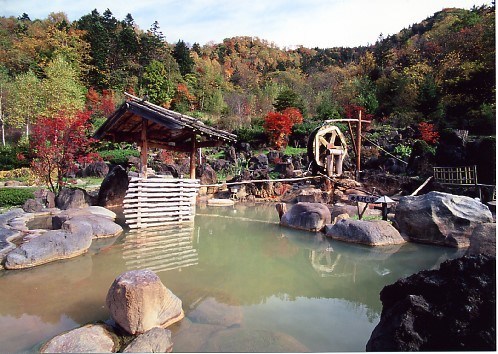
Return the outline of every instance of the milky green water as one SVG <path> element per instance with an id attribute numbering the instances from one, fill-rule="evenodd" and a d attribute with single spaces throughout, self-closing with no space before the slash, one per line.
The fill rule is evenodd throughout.
<path id="1" fill-rule="evenodd" d="M 129 232 L 110 240 L 95 241 L 89 253 L 80 257 L 21 271 L 0 271 L 0 352 L 36 351 L 43 342 L 60 333 L 92 322 L 109 320 L 109 314 L 105 306 L 105 296 L 114 279 L 125 270 L 150 268 L 155 271 L 167 287 L 182 300 L 186 318 L 171 327 L 175 352 L 233 351 L 363 351 L 372 331 L 379 321 L 382 308 L 378 294 L 384 286 L 423 269 L 437 268 L 442 261 L 459 256 L 455 249 L 409 243 L 403 246 L 374 248 L 338 242 L 316 234 L 278 227 L 276 211 L 272 205 L 231 207 L 198 207 L 195 222 L 170 229 Z"/>

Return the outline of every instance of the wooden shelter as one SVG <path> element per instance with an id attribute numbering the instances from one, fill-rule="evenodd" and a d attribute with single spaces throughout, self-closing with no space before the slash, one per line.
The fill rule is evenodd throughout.
<path id="1" fill-rule="evenodd" d="M 94 134 L 94 138 L 117 142 L 139 143 L 141 163 L 140 176 L 147 179 L 147 153 L 149 148 L 157 148 L 190 153 L 190 178 L 195 180 L 195 157 L 197 148 L 218 146 L 227 143 L 235 143 L 236 135 L 205 125 L 202 121 L 161 107 L 129 94 L 125 93 L 128 98 L 107 120 Z"/>
<path id="2" fill-rule="evenodd" d="M 126 221 L 130 228 L 139 229 L 193 221 L 195 213 L 195 203 L 200 181 L 195 178 L 196 152 L 198 148 L 218 146 L 227 143 L 233 143 L 237 140 L 235 135 L 206 125 L 199 120 L 161 107 L 134 96 L 126 93 L 127 99 L 106 121 L 94 134 L 94 138 L 117 142 L 139 143 L 140 149 L 140 157 L 141 163 L 139 177 L 131 178 L 123 204 Z M 164 176 L 154 176 L 147 179 L 147 156 L 149 148 L 158 148 L 190 153 L 190 179 L 175 179 Z"/>

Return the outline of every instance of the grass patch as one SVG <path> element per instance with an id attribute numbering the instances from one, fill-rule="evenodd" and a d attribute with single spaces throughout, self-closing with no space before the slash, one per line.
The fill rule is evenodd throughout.
<path id="1" fill-rule="evenodd" d="M 299 155 L 305 153 L 307 153 L 307 148 L 305 148 L 293 147 L 288 145 L 285 149 L 284 152 L 285 155 L 291 155 L 289 156 Z"/>
<path id="2" fill-rule="evenodd" d="M 38 188 L 0 188 L 0 207 L 5 208 L 3 207 L 22 206 L 26 201 L 26 200 L 34 198 L 34 191 Z"/>

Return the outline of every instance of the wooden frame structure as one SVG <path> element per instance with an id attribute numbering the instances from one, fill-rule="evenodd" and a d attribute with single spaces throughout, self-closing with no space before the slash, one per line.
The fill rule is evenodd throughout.
<path id="1" fill-rule="evenodd" d="M 192 222 L 195 214 L 195 207 L 196 197 L 200 186 L 199 180 L 195 179 L 196 153 L 199 148 L 217 146 L 227 143 L 232 143 L 236 142 L 236 135 L 207 126 L 200 120 L 158 106 L 129 94 L 125 93 L 128 98 L 106 121 L 94 134 L 94 138 L 117 142 L 139 143 L 140 149 L 140 172 L 138 178 L 131 178 L 123 204 L 126 222 L 131 229 L 140 229 L 184 222 Z M 188 152 L 190 156 L 190 179 L 175 179 L 162 176 L 147 177 L 147 157 L 149 148 L 157 148 L 183 152 Z"/>
<path id="2" fill-rule="evenodd" d="M 117 142 L 139 143 L 141 164 L 140 177 L 147 178 L 147 154 L 149 148 L 157 148 L 183 152 L 188 152 L 190 156 L 190 178 L 195 179 L 196 152 L 198 148 L 218 146 L 227 143 L 235 143 L 236 135 L 208 126 L 198 119 L 181 114 L 153 104 L 130 94 L 124 93 L 128 98 L 107 120 L 94 134 L 94 138 Z"/>

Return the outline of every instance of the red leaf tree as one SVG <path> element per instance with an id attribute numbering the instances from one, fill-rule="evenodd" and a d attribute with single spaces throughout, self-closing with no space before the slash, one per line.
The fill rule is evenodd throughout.
<path id="1" fill-rule="evenodd" d="M 421 134 L 421 139 L 430 144 L 435 144 L 438 142 L 439 138 L 439 134 L 435 127 L 435 125 L 431 123 L 426 122 L 423 122 L 419 123 L 418 128 Z"/>
<path id="2" fill-rule="evenodd" d="M 302 122 L 303 118 L 301 112 L 296 108 L 290 107 L 281 112 L 270 112 L 266 115 L 263 127 L 269 137 L 271 144 L 278 150 L 284 149 L 287 145 L 288 141 L 288 136 L 291 132 L 294 125 Z"/>
<path id="3" fill-rule="evenodd" d="M 44 179 L 49 189 L 57 194 L 64 185 L 64 177 L 77 168 L 77 164 L 87 163 L 99 159 L 99 155 L 95 153 L 91 153 L 91 146 L 96 140 L 86 136 L 90 130 L 90 111 L 78 112 L 75 116 L 69 117 L 62 113 L 52 117 L 39 117 L 36 122 L 33 128 L 33 133 L 30 139 L 30 145 L 34 158 L 32 162 L 32 166 L 36 174 Z"/>

